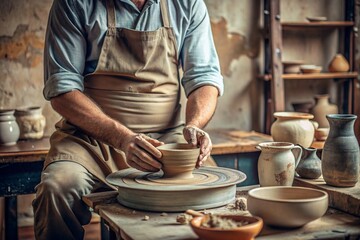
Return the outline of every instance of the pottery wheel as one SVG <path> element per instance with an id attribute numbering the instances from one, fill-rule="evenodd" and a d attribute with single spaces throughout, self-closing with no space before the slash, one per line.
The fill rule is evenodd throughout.
<path id="1" fill-rule="evenodd" d="M 118 195 L 117 199 L 122 205 L 139 210 L 167 212 L 173 212 L 184 211 L 188 209 L 193 209 L 198 210 L 222 206 L 234 201 L 236 192 L 236 184 L 242 182 L 246 179 L 246 175 L 240 171 L 227 168 L 215 167 L 202 167 L 193 171 L 194 177 L 189 179 L 182 179 L 162 178 L 162 172 L 152 173 L 142 172 L 132 168 L 123 170 L 110 174 L 106 179 L 108 183 L 118 187 Z"/>

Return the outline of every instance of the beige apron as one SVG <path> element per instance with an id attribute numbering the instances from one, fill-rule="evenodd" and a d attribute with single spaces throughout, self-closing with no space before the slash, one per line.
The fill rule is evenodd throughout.
<path id="1" fill-rule="evenodd" d="M 179 73 L 175 37 L 170 27 L 166 0 L 160 1 L 163 26 L 157 30 L 143 32 L 120 28 L 116 28 L 114 0 L 106 0 L 108 29 L 101 51 L 97 67 L 94 73 L 85 76 L 84 81 L 85 89 L 84 93 L 96 102 L 105 113 L 134 131 L 147 134 L 151 137 L 167 142 L 184 142 L 180 117 L 181 106 L 179 102 L 180 94 Z M 79 163 L 102 181 L 110 173 L 127 167 L 124 153 L 94 139 L 84 133 L 79 129 L 65 120 L 61 120 L 56 126 L 57 130 L 50 138 L 51 148 L 45 162 L 45 166 L 55 161 L 62 160 L 71 160 Z"/>

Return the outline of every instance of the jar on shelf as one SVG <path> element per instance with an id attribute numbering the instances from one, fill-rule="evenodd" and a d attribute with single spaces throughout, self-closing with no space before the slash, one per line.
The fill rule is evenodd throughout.
<path id="1" fill-rule="evenodd" d="M 312 108 L 310 112 L 314 115 L 314 121 L 318 122 L 319 126 L 319 128 L 329 128 L 329 123 L 325 116 L 328 114 L 336 114 L 338 113 L 338 109 L 337 105 L 330 103 L 328 94 L 323 94 L 321 95 L 315 95 L 315 104 L 313 108 Z"/>
<path id="2" fill-rule="evenodd" d="M 32 107 L 16 109 L 15 114 L 16 120 L 19 126 L 20 130 L 20 139 L 40 139 L 43 137 L 44 133 L 44 129 L 46 124 L 46 120 L 44 116 L 42 114 L 42 108 L 37 106 L 36 107 Z"/>
<path id="3" fill-rule="evenodd" d="M 336 54 L 331 61 L 328 68 L 329 70 L 329 72 L 348 72 L 350 68 L 349 62 L 346 59 L 342 54 Z"/>
<path id="4" fill-rule="evenodd" d="M 18 124 L 17 123 L 14 114 L 15 110 L 11 109 L 0 109 L 0 145 L 7 145 L 5 146 L 11 145 L 15 145 L 19 138 L 20 133 Z"/>

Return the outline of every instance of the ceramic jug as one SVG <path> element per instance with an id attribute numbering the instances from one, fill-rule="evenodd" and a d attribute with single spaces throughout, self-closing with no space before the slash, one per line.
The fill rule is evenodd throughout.
<path id="1" fill-rule="evenodd" d="M 331 72 L 348 72 L 350 68 L 349 62 L 346 59 L 342 54 L 336 54 L 331 61 L 328 67 L 330 73 Z"/>
<path id="2" fill-rule="evenodd" d="M 328 114 L 337 114 L 338 112 L 338 106 L 329 102 L 329 95 L 327 94 L 323 94 L 321 95 L 315 95 L 315 102 L 316 102 L 313 108 L 312 108 L 310 112 L 314 115 L 314 121 L 318 122 L 319 126 L 319 128 L 329 128 L 329 123 L 325 116 Z"/>
<path id="3" fill-rule="evenodd" d="M 330 133 L 325 141 L 322 153 L 322 172 L 324 180 L 328 185 L 339 187 L 352 187 L 357 183 L 359 176 L 359 145 L 354 133 L 354 123 L 357 117 L 356 115 L 348 114 L 330 114 L 326 116 L 330 124 Z"/>
<path id="4" fill-rule="evenodd" d="M 42 114 L 42 108 L 37 106 L 33 107 L 16 109 L 15 114 L 16 120 L 19 126 L 20 130 L 20 139 L 40 139 L 43 137 L 44 133 L 44 129 L 46 124 L 46 120 L 44 116 Z"/>
<path id="5" fill-rule="evenodd" d="M 15 110 L 7 109 L 3 109 L 5 110 L 0 110 L 0 145 L 15 145 L 18 139 L 20 134 L 19 127 L 15 119 L 14 114 Z"/>
<path id="6" fill-rule="evenodd" d="M 295 144 L 299 144 L 304 147 L 310 147 L 314 139 L 314 135 L 315 129 L 313 123 L 309 120 L 313 118 L 313 115 L 308 113 L 292 112 L 275 112 L 274 116 L 276 120 L 271 127 L 271 135 L 275 142 L 289 142 Z"/>
<path id="7" fill-rule="evenodd" d="M 260 186 L 292 186 L 294 178 L 295 173 L 295 169 L 298 164 L 302 154 L 302 147 L 286 142 L 264 142 L 255 147 L 261 151 L 258 161 L 258 172 L 259 182 Z M 294 155 L 293 150 L 298 149 L 296 157 Z"/>
<path id="8" fill-rule="evenodd" d="M 296 169 L 296 173 L 302 178 L 311 179 L 316 179 L 320 177 L 322 173 L 321 170 L 321 161 L 319 157 L 317 155 L 317 149 L 315 148 L 309 147 L 311 148 L 301 148 L 303 149 L 303 153 L 300 161 Z"/>

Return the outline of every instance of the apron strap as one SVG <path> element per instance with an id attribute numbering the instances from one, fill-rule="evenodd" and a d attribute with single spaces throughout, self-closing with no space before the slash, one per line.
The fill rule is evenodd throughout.
<path id="1" fill-rule="evenodd" d="M 114 0 L 106 0 L 107 18 L 107 20 L 108 34 L 113 35 L 114 35 L 116 31 L 115 32 L 116 26 L 116 17 L 115 13 Z"/>
<path id="2" fill-rule="evenodd" d="M 161 14 L 162 16 L 163 26 L 167 28 L 170 28 L 170 23 L 169 18 L 168 7 L 167 0 L 160 0 Z"/>

